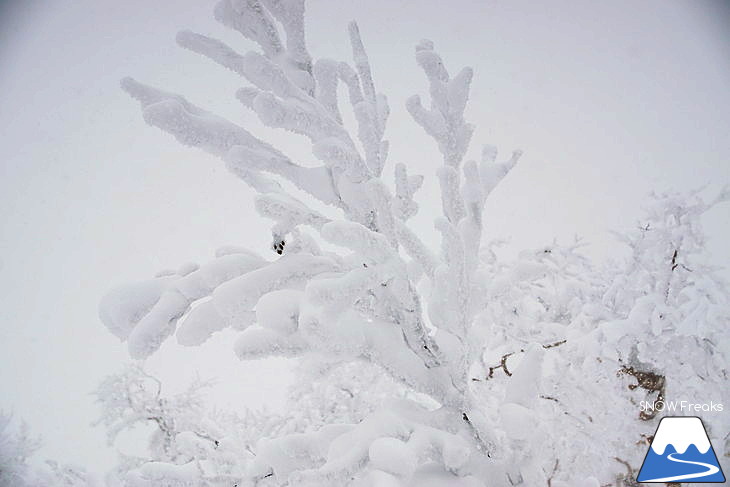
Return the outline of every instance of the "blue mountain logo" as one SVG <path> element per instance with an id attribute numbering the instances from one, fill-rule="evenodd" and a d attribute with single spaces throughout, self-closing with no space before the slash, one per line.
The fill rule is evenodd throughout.
<path id="1" fill-rule="evenodd" d="M 644 483 L 688 482 L 701 483 L 724 483 L 726 479 L 722 471 L 701 419 L 697 417 L 664 417 L 660 422 L 637 478 L 637 482 Z"/>

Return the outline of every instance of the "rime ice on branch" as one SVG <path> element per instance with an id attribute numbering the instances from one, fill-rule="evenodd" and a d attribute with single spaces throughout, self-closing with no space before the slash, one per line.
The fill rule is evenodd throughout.
<path id="1" fill-rule="evenodd" d="M 168 132 L 185 145 L 197 147 L 221 158 L 229 169 L 256 190 L 256 209 L 274 222 L 272 232 L 279 259 L 269 261 L 245 251 L 224 252 L 208 264 L 112 291 L 102 303 L 102 319 L 112 332 L 127 341 L 133 358 L 146 358 L 174 333 L 183 345 L 200 345 L 213 333 L 228 327 L 242 330 L 234 349 L 242 359 L 266 356 L 319 354 L 340 362 L 368 360 L 413 391 L 426 395 L 442 407 L 408 422 L 409 436 L 448 418 L 453 431 L 464 430 L 466 455 L 456 466 L 440 457 L 439 463 L 455 475 L 466 476 L 483 471 L 489 434 L 478 430 L 480 414 L 472 409 L 468 380 L 469 364 L 478 359 L 478 346 L 471 335 L 475 311 L 469 302 L 481 235 L 483 206 L 489 193 L 516 163 L 518 152 L 506 163 L 495 163 L 495 149 L 487 148 L 481 161 L 462 164 L 474 128 L 463 119 L 473 72 L 467 67 L 452 79 L 428 40 L 417 45 L 416 59 L 430 81 L 431 109 L 424 109 L 416 96 L 406 104 L 413 117 L 437 143 L 445 162 L 438 172 L 444 213 L 434 222 L 442 237 L 442 248 L 437 253 L 427 248 L 406 222 L 419 210 L 414 197 L 424 178 L 410 174 L 404 163 L 395 165 L 394 192 L 384 179 L 389 143 L 384 138 L 389 109 L 386 97 L 377 91 L 358 26 L 353 21 L 348 28 L 353 64 L 328 59 L 312 60 L 305 43 L 302 1 L 222 1 L 215 8 L 216 19 L 259 45 L 260 52 L 241 53 L 217 39 L 189 31 L 179 32 L 178 43 L 243 77 L 250 85 L 237 91 L 238 100 L 268 126 L 307 136 L 320 166 L 304 167 L 244 128 L 196 106 L 181 97 L 126 78 L 121 86 L 141 104 L 145 121 Z M 359 455 L 347 460 L 326 457 L 324 465 L 308 464 L 306 477 L 349 475 L 369 471 Z M 278 180 L 288 181 L 315 199 L 339 209 L 341 217 L 333 221 L 284 190 Z M 445 432 L 424 434 L 417 444 L 402 444 L 414 454 L 421 448 L 444 448 Z M 374 433 L 362 424 L 352 427 L 366 458 Z M 357 134 L 349 133 L 342 121 L 340 105 L 348 101 L 357 121 Z M 431 282 L 427 317 L 417 287 L 421 278 Z M 318 238 L 342 248 L 342 253 L 323 252 L 317 243 Z M 346 86 L 348 100 L 338 100 L 338 84 Z M 291 473 L 273 472 L 281 482 Z"/>

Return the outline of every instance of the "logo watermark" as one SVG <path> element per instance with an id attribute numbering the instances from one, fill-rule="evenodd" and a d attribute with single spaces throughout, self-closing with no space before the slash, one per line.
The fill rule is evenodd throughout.
<path id="1" fill-rule="evenodd" d="M 702 421 L 698 416 L 667 416 L 661 420 L 652 440 L 637 478 L 637 483 L 667 483 L 671 482 L 724 483 L 726 480 Z"/>
<path id="2" fill-rule="evenodd" d="M 639 405 L 641 412 L 661 412 L 678 413 L 721 412 L 725 409 L 722 403 L 717 403 L 712 401 L 703 403 L 699 403 L 686 400 L 675 400 L 671 401 L 657 400 L 655 401 L 641 401 Z"/>

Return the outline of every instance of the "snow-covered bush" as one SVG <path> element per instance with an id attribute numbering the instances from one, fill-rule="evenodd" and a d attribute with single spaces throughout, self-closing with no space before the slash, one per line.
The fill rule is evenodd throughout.
<path id="1" fill-rule="evenodd" d="M 466 159 L 474 127 L 463 118 L 473 74 L 469 67 L 451 74 L 430 41 L 420 41 L 414 54 L 430 85 L 428 107 L 415 95 L 405 105 L 414 119 L 435 142 L 443 162 L 437 173 L 443 210 L 433 220 L 441 238 L 440 249 L 429 249 L 408 222 L 419 209 L 414 197 L 424 179 L 402 164 L 388 167 L 387 98 L 378 92 L 357 25 L 348 26 L 354 63 L 312 58 L 305 43 L 302 0 L 221 0 L 214 9 L 217 20 L 258 44 L 260 50 L 242 54 L 217 39 L 187 31 L 180 32 L 177 43 L 235 72 L 250 84 L 237 92 L 237 99 L 266 125 L 308 137 L 318 166 L 304 166 L 236 124 L 196 106 L 180 96 L 125 78 L 121 86 L 141 104 L 144 119 L 184 143 L 215 155 L 255 191 L 258 213 L 272 220 L 273 254 L 267 258 L 241 248 L 221 248 L 211 262 L 115 289 L 102 300 L 100 316 L 110 331 L 128 343 L 131 358 L 145 360 L 173 335 L 184 346 L 202 346 L 212 334 L 230 328 L 240 332 L 233 350 L 242 359 L 276 356 L 297 357 L 306 379 L 299 381 L 291 416 L 249 427 L 260 434 L 254 443 L 237 437 L 224 453 L 218 438 L 228 433 L 184 418 L 199 406 L 190 395 L 179 402 L 162 402 L 159 386 L 139 372 L 113 379 L 99 390 L 112 434 L 138 420 L 158 422 L 152 457 L 118 473 L 116 482 L 129 486 L 175 485 L 408 486 L 567 486 L 630 485 L 658 417 L 639 414 L 638 402 L 722 389 L 727 380 L 728 296 L 710 271 L 693 261 L 701 247 L 698 218 L 710 205 L 677 197 L 660 197 L 647 225 L 626 238 L 634 253 L 626 268 L 600 272 L 579 252 L 579 245 L 553 245 L 521 253 L 514 262 L 500 262 L 482 241 L 485 200 L 521 157 L 518 150 L 501 163 L 493 146 L 483 147 L 480 161 Z M 341 108 L 348 101 L 358 128 L 352 134 L 343 123 Z M 723 448 L 725 424 L 715 430 L 716 447 Z M 345 86 L 349 99 L 338 100 L 338 85 Z"/>

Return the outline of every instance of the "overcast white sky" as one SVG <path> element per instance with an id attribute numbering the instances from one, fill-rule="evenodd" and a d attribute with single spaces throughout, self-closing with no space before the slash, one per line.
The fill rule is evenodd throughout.
<path id="1" fill-rule="evenodd" d="M 114 451 L 106 447 L 103 430 L 89 427 L 97 412 L 89 393 L 106 374 L 117 371 L 127 359 L 124 346 L 103 328 L 97 317 L 97 301 L 112 284 L 141 279 L 188 261 L 206 262 L 221 244 L 242 244 L 266 254 L 270 240 L 268 225 L 252 212 L 251 192 L 208 155 L 181 147 L 172 138 L 143 124 L 138 107 L 118 87 L 119 79 L 127 75 L 178 93 L 262 134 L 305 164 L 312 159 L 306 140 L 261 128 L 232 96 L 243 80 L 174 44 L 175 33 L 184 27 L 223 38 L 243 51 L 254 46 L 212 20 L 212 1 L 84 0 L 61 2 L 6 0 L 0 3 L 0 408 L 26 419 L 46 443 L 41 455 L 102 469 L 114 463 Z M 436 204 L 433 174 L 439 159 L 434 145 L 406 115 L 403 101 L 414 92 L 426 94 L 426 83 L 413 58 L 413 45 L 422 38 L 431 38 L 453 72 L 466 65 L 476 68 L 468 119 L 478 125 L 468 157 L 477 157 L 482 143 L 497 144 L 505 153 L 522 147 L 526 156 L 488 202 L 488 238 L 510 238 L 514 248 L 530 247 L 579 234 L 595 245 L 588 251 L 599 259 L 617 253 L 607 231 L 634 226 L 648 190 L 671 188 L 685 190 L 708 184 L 708 195 L 730 180 L 730 3 L 722 0 L 512 1 L 312 0 L 308 7 L 308 39 L 313 56 L 350 60 L 345 23 L 357 19 L 369 53 L 378 89 L 388 95 L 392 114 L 387 134 L 391 142 L 391 162 L 403 162 L 427 176 L 417 223 L 430 236 Z M 287 368 L 282 362 L 238 363 L 224 335 L 205 348 L 182 349 L 171 342 L 148 363 L 175 390 L 196 374 L 225 377 L 212 396 L 222 406 L 281 407 Z M 730 262 L 730 204 L 714 209 L 705 219 L 713 261 L 724 266 Z"/>

